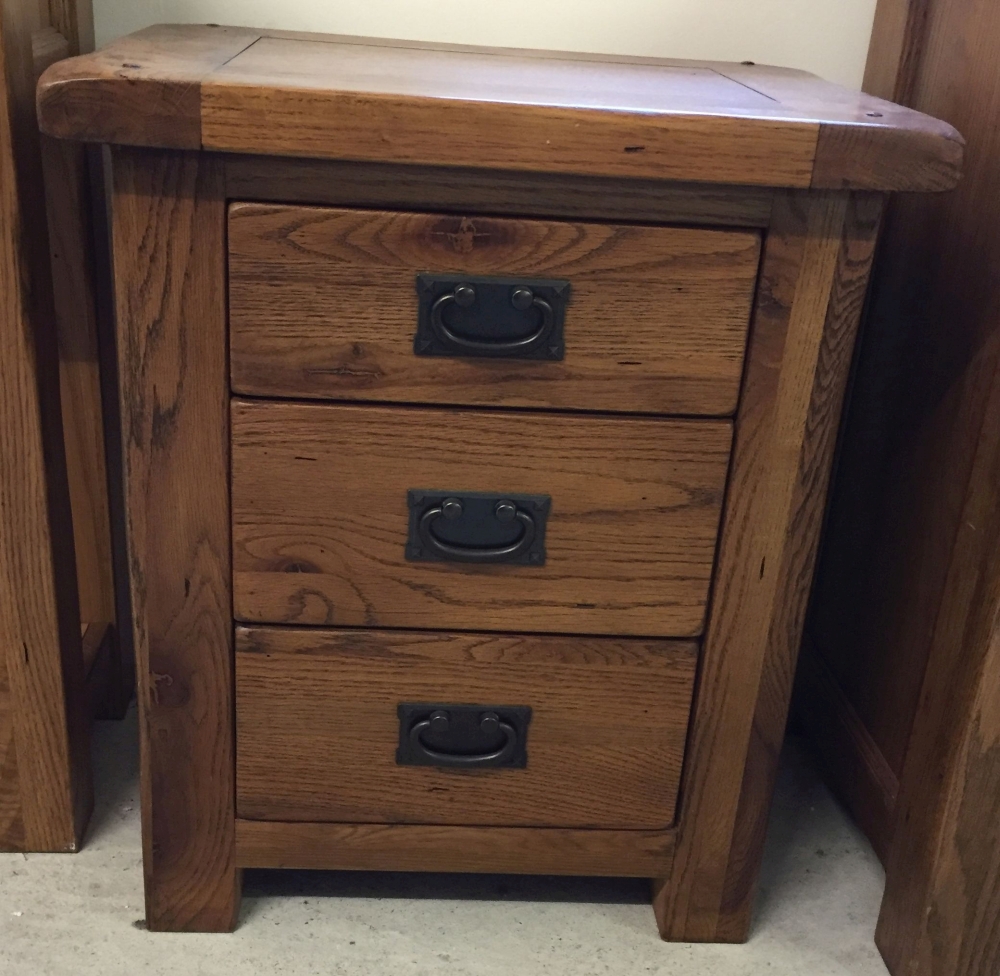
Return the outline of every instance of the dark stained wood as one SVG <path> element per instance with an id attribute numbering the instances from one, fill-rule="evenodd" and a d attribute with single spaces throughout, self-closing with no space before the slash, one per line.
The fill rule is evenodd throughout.
<path id="1" fill-rule="evenodd" d="M 111 238 L 111 147 L 88 146 L 89 182 L 93 239 L 92 260 L 101 399 L 103 407 L 105 465 L 114 587 L 115 626 L 111 632 L 115 653 L 108 656 L 109 669 L 102 679 L 108 693 L 101 701 L 101 708 L 94 713 L 97 719 L 122 719 L 136 693 L 135 662 L 124 507 L 125 499 L 123 476 L 121 424 Z"/>
<path id="2" fill-rule="evenodd" d="M 654 888 L 654 907 L 663 937 L 696 941 L 746 939 L 766 820 L 817 544 L 834 437 L 881 210 L 881 198 L 824 194 L 778 200 L 765 252 L 744 395 L 739 411 L 728 507 L 723 523 L 719 561 L 682 790 L 677 853 L 672 877 Z"/>
<path id="3" fill-rule="evenodd" d="M 207 27 L 156 27 L 47 73 L 38 96 L 45 131 L 56 136 L 165 147 L 430 165 L 477 166 L 518 170 L 801 188 L 942 189 L 955 184 L 961 164 L 962 142 L 953 130 L 933 120 L 788 69 L 502 50 Z"/>
<path id="4" fill-rule="evenodd" d="M 627 831 L 404 825 L 265 822 L 239 819 L 236 823 L 237 862 L 241 867 L 349 870 L 442 871 L 463 873 L 582 874 L 589 876 L 639 877 L 670 874 L 675 839 L 673 831 Z"/>
<path id="5" fill-rule="evenodd" d="M 889 764 L 868 728 L 862 720 L 823 656 L 810 646 L 808 633 L 804 638 L 802 652 L 796 679 L 794 696 L 797 718 L 809 737 L 814 751 L 822 763 L 827 780 L 839 795 L 851 797 L 851 811 L 883 863 L 891 845 L 895 806 L 899 789 L 899 776 Z"/>
<path id="6" fill-rule="evenodd" d="M 907 105 L 912 104 L 913 88 L 921 59 L 926 21 L 934 0 L 878 0 L 863 83 L 863 91 L 878 97 Z"/>
<path id="7" fill-rule="evenodd" d="M 469 826 L 641 829 L 669 827 L 672 823 L 694 685 L 697 644 L 685 642 L 395 631 L 238 628 L 236 637 L 237 813 L 241 819 L 354 823 L 447 824 Z M 468 771 L 395 764 L 400 729 L 396 706 L 402 701 L 526 705 L 533 709 L 527 737 L 527 768 Z"/>
<path id="8" fill-rule="evenodd" d="M 961 0 L 879 0 L 865 84 L 961 126 L 969 137 L 967 174 L 956 191 L 939 199 L 895 199 L 890 207 L 843 434 L 839 465 L 809 626 L 811 652 L 830 678 L 822 709 L 813 709 L 815 737 L 829 738 L 828 725 L 853 712 L 886 767 L 899 779 L 898 800 L 885 812 L 873 765 L 857 748 L 840 761 L 860 770 L 858 778 L 835 780 L 848 807 L 868 830 L 888 817 L 887 884 L 876 940 L 891 971 L 898 976 L 992 976 L 1000 970 L 1000 809 L 1000 738 L 997 734 L 997 626 L 1000 526 L 997 521 L 1000 295 L 995 274 L 1000 258 L 1000 142 L 995 54 L 1000 38 L 1000 7 Z"/>
<path id="9" fill-rule="evenodd" d="M 796 110 L 809 117 L 815 117 L 818 104 L 825 108 L 820 122 L 811 186 L 816 189 L 901 190 L 944 190 L 955 186 L 961 170 L 963 141 L 955 130 L 935 120 L 929 124 L 911 125 L 915 121 L 906 108 L 885 100 L 889 95 L 878 98 L 838 86 L 804 73 L 779 68 L 733 65 L 724 69 L 727 75 L 769 94 L 790 111 Z M 907 129 L 905 150 L 899 140 L 899 127 Z M 948 146 L 939 141 L 947 134 Z"/>
<path id="10" fill-rule="evenodd" d="M 817 160 L 813 171 L 812 186 L 819 188 L 859 189 L 944 190 L 954 188 L 962 162 L 962 145 L 957 141 L 949 143 L 949 152 L 942 153 L 939 133 L 932 131 L 920 133 L 911 139 L 904 152 L 895 150 L 896 132 L 888 127 L 870 129 L 841 125 L 822 125 L 820 130 L 817 147 Z M 914 172 L 920 173 L 922 182 L 916 186 L 909 185 Z"/>
<path id="11" fill-rule="evenodd" d="M 118 690 L 114 686 L 118 672 L 115 659 L 119 656 L 120 650 L 115 627 L 106 623 L 81 624 L 84 665 L 90 713 L 96 718 L 107 718 L 122 719 L 122 713 L 109 714 L 109 704 L 117 700 Z"/>
<path id="12" fill-rule="evenodd" d="M 949 187 L 957 176 L 962 141 L 948 126 L 783 69 L 537 54 L 269 34 L 222 64 L 203 31 L 140 34 L 138 68 L 111 69 L 92 60 L 50 73 L 40 98 L 52 131 L 94 139 L 154 138 L 135 110 L 147 83 L 166 118 L 159 152 L 118 150 L 116 249 L 132 581 L 142 686 L 145 838 L 151 925 L 162 928 L 222 928 L 232 923 L 239 866 L 524 870 L 642 873 L 656 877 L 654 906 L 662 935 L 676 940 L 745 939 L 848 368 L 882 206 L 882 195 L 853 189 Z M 735 425 L 723 421 L 490 408 L 227 400 L 223 200 L 430 211 L 515 226 L 565 219 L 592 236 L 596 220 L 641 227 L 671 221 L 767 235 Z M 416 691 L 515 688 L 486 678 L 482 661 L 449 658 L 449 648 L 504 646 L 521 633 L 535 656 L 516 684 L 564 704 L 579 695 L 596 663 L 574 664 L 561 682 L 538 682 L 554 649 L 625 646 L 625 637 L 696 636 L 705 629 L 675 828 L 631 831 L 545 827 L 353 823 L 295 819 L 377 815 L 365 805 L 375 794 L 391 820 L 406 816 L 368 739 L 388 743 L 393 721 L 375 717 L 364 692 L 385 703 L 404 685 Z M 545 568 L 406 563 L 407 487 L 499 490 L 550 493 L 554 499 Z M 658 751 L 663 774 L 645 794 L 636 768 L 599 762 L 592 777 L 606 785 L 573 823 L 664 825 L 654 811 L 671 805 L 680 746 L 672 739 Z M 340 627 L 333 647 L 239 653 L 241 707 L 232 701 L 232 617 L 244 621 Z M 614 666 L 601 684 L 602 699 L 649 702 L 628 711 L 630 734 L 666 722 L 677 735 L 687 703 L 658 688 L 632 687 L 632 666 Z M 338 700 L 371 734 L 349 749 L 350 790 L 317 760 L 349 734 L 322 712 L 321 701 Z M 241 732 L 239 789 L 249 815 L 286 818 L 268 823 L 234 816 L 233 722 Z M 156 45 L 184 65 L 175 114 L 157 94 L 175 84 L 171 67 L 158 67 Z M 252 629 L 312 647 L 317 635 L 299 627 Z M 231 154 L 175 155 L 170 140 L 195 138 L 198 146 Z M 571 795 L 580 779 L 561 767 L 545 779 Z M 257 270 L 285 289 L 296 267 L 275 276 L 268 257 Z M 106 115 L 76 113 L 97 92 Z M 433 810 L 417 790 L 425 819 L 458 819 Z M 404 638 L 435 649 L 399 652 Z M 451 628 L 447 643 L 426 631 Z"/>
<path id="13" fill-rule="evenodd" d="M 770 219 L 772 194 L 770 189 L 706 184 L 665 183 L 657 181 L 517 173 L 496 170 L 425 167 L 372 163 L 231 155 L 226 157 L 227 198 L 237 200 L 333 205 L 405 210 L 429 207 L 440 212 L 549 217 L 553 218 L 709 225 L 729 227 L 766 228 Z"/>
<path id="14" fill-rule="evenodd" d="M 234 853 L 234 805 L 230 525 L 228 488 L 229 418 L 226 370 L 224 260 L 225 209 L 221 168 L 211 157 L 118 150 L 113 157 L 114 203 L 113 239 L 129 556 L 141 723 L 143 842 L 148 926 L 154 930 L 228 930 L 234 926 L 239 898 Z"/>
<path id="15" fill-rule="evenodd" d="M 676 65 L 651 66 L 416 46 L 265 37 L 202 84 L 202 141 L 206 148 L 332 158 L 366 159 L 421 164 L 445 162 L 501 168 L 628 177 L 693 178 L 692 162 L 698 159 L 705 181 L 805 185 L 811 175 L 817 128 L 770 117 L 771 99 L 706 67 Z M 268 131 L 248 137 L 248 119 L 269 119 Z M 705 114 L 720 103 L 733 107 L 732 115 L 710 117 Z"/>
<path id="16" fill-rule="evenodd" d="M 0 239 L 0 282 L 3 286 L 2 331 L 21 330 L 21 298 L 17 290 L 20 281 L 22 256 L 13 230 L 19 217 L 20 203 L 16 193 L 16 162 L 8 88 L 7 73 L 8 47 L 31 39 L 31 25 L 4 22 L 5 8 L 0 7 L 0 91 L 4 95 L 0 102 L 0 173 L 4 178 L 0 186 L 0 204 L 5 223 Z M 8 677 L 5 651 L 0 657 L 0 850 L 23 850 L 25 845 L 24 829 L 14 732 L 13 701 Z M 7 316 L 17 316 L 12 324 L 7 321 Z M 11 231 L 7 230 L 7 220 L 11 220 Z"/>
<path id="17" fill-rule="evenodd" d="M 14 740 L 13 706 L 7 674 L 6 655 L 0 655 L 0 851 L 24 851 L 26 844 L 25 829 L 20 794 L 20 782 L 17 766 L 17 752 Z"/>
<path id="18" fill-rule="evenodd" d="M 38 4 L 5 0 L 0 6 L 0 503 L 4 518 L 0 541 L 0 651 L 5 657 L 0 682 L 0 847 L 44 851 L 76 851 L 92 805 L 89 746 L 67 476 L 63 447 L 51 271 L 44 215 L 45 200 L 37 133 L 34 127 L 35 37 L 42 27 Z M 54 47 L 44 45 L 40 57 L 52 56 Z"/>
<path id="19" fill-rule="evenodd" d="M 993 136 L 988 103 L 968 97 L 966 74 L 971 68 L 964 53 L 949 59 L 946 46 L 935 56 L 943 75 L 919 82 L 931 108 L 949 115 L 977 134 L 970 152 L 969 176 L 956 192 L 940 199 L 895 199 L 888 212 L 881 259 L 874 280 L 872 309 L 855 370 L 852 403 L 845 417 L 841 451 L 809 626 L 811 648 L 823 658 L 840 691 L 839 700 L 849 703 L 894 774 L 901 776 L 948 566 L 947 557 L 959 526 L 984 401 L 982 392 L 1000 348 L 995 332 L 996 296 L 990 293 L 992 258 L 999 248 L 992 230 L 992 214 L 981 209 L 999 176 L 988 167 L 1000 144 Z M 847 780 L 842 798 L 862 823 L 882 820 L 882 813 L 867 809 L 868 798 L 878 795 L 877 783 Z M 870 59 L 873 64 L 885 56 L 890 38 L 874 37 Z M 989 24 L 980 17 L 982 56 L 991 49 Z M 911 31 L 925 31 L 921 16 L 909 21 Z M 910 37 L 897 42 L 919 51 L 922 45 Z M 960 35 L 950 32 L 939 35 L 938 46 Z"/>
<path id="20" fill-rule="evenodd" d="M 947 561 L 947 575 L 930 646 L 926 673 L 902 776 L 893 839 L 887 862 L 887 885 L 875 939 L 892 972 L 937 976 L 991 976 L 1000 964 L 1000 370 L 995 369 L 988 389 L 959 528 Z"/>
<path id="21" fill-rule="evenodd" d="M 230 207 L 229 236 L 231 371 L 234 392 L 247 395 L 470 405 L 563 408 L 649 413 L 724 416 L 735 412 L 760 250 L 758 234 L 627 225 L 501 219 L 479 216 L 236 204 Z M 413 336 L 418 316 L 417 275 L 422 272 L 567 280 L 572 289 L 565 317 L 566 354 L 560 362 L 415 356 Z"/>
<path id="22" fill-rule="evenodd" d="M 237 619 L 250 622 L 443 628 L 682 637 L 702 631 L 729 458 L 731 423 L 724 421 L 678 421 L 487 411 L 342 406 L 235 400 L 233 406 L 234 607 Z M 550 494 L 545 566 L 406 561 L 409 489 Z"/>
<path id="23" fill-rule="evenodd" d="M 763 853 L 767 816 L 789 709 L 796 666 L 817 555 L 820 532 L 835 449 L 837 425 L 841 416 L 855 341 L 866 300 L 868 282 L 886 200 L 880 194 L 860 193 L 849 196 L 833 283 L 826 304 L 823 337 L 815 367 L 784 554 L 778 590 L 785 595 L 771 623 L 741 791 L 737 833 L 727 878 L 719 933 L 727 940 L 745 938 L 752 920 L 751 910 Z M 795 302 L 801 301 L 809 280 L 799 281 Z"/>
<path id="24" fill-rule="evenodd" d="M 86 147 L 41 136 L 41 145 L 58 345 L 64 439 L 82 621 L 106 635 L 96 673 L 85 659 L 90 700 L 97 718 L 122 718 L 131 698 L 134 683 L 131 648 L 120 646 L 117 629 L 102 394 L 102 374 L 113 368 L 111 361 L 102 365 L 98 337 L 98 309 L 96 268 L 106 265 L 107 238 L 97 235 L 97 223 L 104 229 L 106 222 L 95 219 L 96 208 L 103 199 L 103 184 L 93 182 Z M 51 24 L 32 32 L 32 51 L 36 78 L 55 61 L 93 48 L 92 5 L 84 0 L 42 0 L 40 17 Z M 104 690 L 104 698 L 96 693 L 96 684 Z"/>
<path id="25" fill-rule="evenodd" d="M 90 179 L 86 147 L 42 136 L 42 159 L 46 185 L 50 248 L 53 271 L 53 294 L 57 327 L 63 428 L 71 507 L 81 621 L 104 629 L 116 624 L 115 592 L 104 434 L 103 409 L 93 257 L 94 248 L 102 245 L 92 236 Z M 99 713 L 121 713 L 121 704 L 113 699 L 130 696 L 130 692 L 108 688 L 112 699 L 100 705 Z M 113 673 L 122 670 L 116 649 L 106 663 Z"/>
<path id="26" fill-rule="evenodd" d="M 108 45 L 98 51 L 64 63 L 47 76 L 43 131 L 64 139 L 87 133 L 81 141 L 114 143 L 182 149 L 200 149 L 202 145 L 201 107 L 201 82 L 217 68 L 259 39 L 261 33 L 244 28 L 198 26 L 155 26 Z M 49 82 L 57 74 L 67 82 L 49 88 Z"/>

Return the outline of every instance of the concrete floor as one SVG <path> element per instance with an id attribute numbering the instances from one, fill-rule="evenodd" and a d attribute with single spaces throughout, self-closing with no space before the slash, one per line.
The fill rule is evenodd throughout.
<path id="1" fill-rule="evenodd" d="M 657 938 L 644 882 L 615 880 L 287 872 L 252 872 L 247 875 L 240 929 L 234 935 L 167 935 L 144 932 L 134 716 L 124 723 L 101 723 L 96 734 L 98 804 L 84 851 L 76 855 L 0 855 L 0 975 L 5 976 L 159 976 L 261 976 L 350 974 L 354 976 L 472 976 L 595 976 L 599 974 L 701 976 L 886 976 L 872 939 L 885 875 L 867 843 L 836 805 L 795 742 L 786 749 L 770 832 L 752 941 L 743 946 L 664 944 Z"/>

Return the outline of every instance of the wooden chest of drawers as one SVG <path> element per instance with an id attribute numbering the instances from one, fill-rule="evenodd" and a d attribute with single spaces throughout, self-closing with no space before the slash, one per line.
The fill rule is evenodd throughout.
<path id="1" fill-rule="evenodd" d="M 225 929 L 235 923 L 241 867 L 494 871 L 649 876 L 661 934 L 686 941 L 744 939 L 853 342 L 885 191 L 946 189 L 957 180 L 962 144 L 954 130 L 917 114 L 780 69 L 399 45 L 206 27 L 151 29 L 46 75 L 39 92 L 43 125 L 54 135 L 113 143 L 115 259 L 130 558 L 141 688 L 147 916 L 152 929 Z"/>

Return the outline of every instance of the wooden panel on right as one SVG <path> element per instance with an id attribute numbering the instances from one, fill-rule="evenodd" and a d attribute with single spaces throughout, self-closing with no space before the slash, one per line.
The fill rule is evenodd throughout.
<path id="1" fill-rule="evenodd" d="M 949 0 L 879 0 L 865 89 L 949 121 L 968 137 L 966 177 L 955 193 L 934 198 L 895 198 L 890 205 L 863 338 L 860 343 L 800 672 L 797 709 L 836 787 L 887 865 L 887 887 L 876 940 L 894 976 L 995 976 L 1000 970 L 1000 269 L 1000 101 L 996 53 L 1000 40 L 1000 5 Z"/>

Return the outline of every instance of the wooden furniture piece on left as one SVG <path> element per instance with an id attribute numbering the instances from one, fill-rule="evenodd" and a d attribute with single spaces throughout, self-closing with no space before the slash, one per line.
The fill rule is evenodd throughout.
<path id="1" fill-rule="evenodd" d="M 950 189 L 959 177 L 963 143 L 950 125 L 787 69 L 451 47 L 203 26 L 153 28 L 50 70 L 39 85 L 40 121 L 50 135 L 112 143 L 114 252 L 129 554 L 140 694 L 147 922 L 152 930 L 226 930 L 236 924 L 242 867 L 510 871 L 650 877 L 660 934 L 681 941 L 745 940 L 847 373 L 886 192 Z"/>
<path id="2" fill-rule="evenodd" d="M 85 149 L 38 136 L 33 95 L 38 75 L 55 61 L 93 46 L 90 2 L 49 3 L 36 0 L 0 0 L 0 393 L 0 850 L 64 851 L 77 849 L 91 807 L 88 713 L 118 714 L 132 679 L 120 670 L 114 635 L 115 613 L 98 354 L 88 164 Z M 52 191 L 47 202 L 43 172 Z"/>

